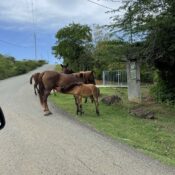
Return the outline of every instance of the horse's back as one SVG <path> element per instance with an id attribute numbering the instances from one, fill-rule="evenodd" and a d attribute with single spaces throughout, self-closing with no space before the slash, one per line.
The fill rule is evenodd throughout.
<path id="1" fill-rule="evenodd" d="M 87 97 L 90 96 L 98 96 L 98 88 L 93 84 L 85 84 L 81 85 L 82 87 L 82 95 L 85 94 L 83 95 Z"/>
<path id="2" fill-rule="evenodd" d="M 59 73 L 55 71 L 45 71 L 40 74 L 40 78 L 45 88 L 45 89 L 50 90 L 52 90 L 56 83 L 59 77 Z"/>
<path id="3" fill-rule="evenodd" d="M 80 79 L 76 77 L 71 74 L 60 73 L 55 71 L 46 71 L 44 72 L 43 73 L 42 80 L 44 85 L 46 89 L 52 89 L 59 86 L 66 86 L 73 83 L 80 82 L 82 81 Z"/>

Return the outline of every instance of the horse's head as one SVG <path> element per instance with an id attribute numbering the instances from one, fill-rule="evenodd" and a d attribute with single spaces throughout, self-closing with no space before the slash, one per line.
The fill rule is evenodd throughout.
<path id="1" fill-rule="evenodd" d="M 62 70 L 63 73 L 68 74 L 75 73 L 72 71 L 73 70 L 68 68 L 68 64 L 64 65 L 61 64 Z"/>
<path id="2" fill-rule="evenodd" d="M 88 84 L 97 84 L 95 83 L 95 79 L 94 72 L 92 71 L 81 71 L 80 74 L 81 76 L 79 77 L 83 78 L 85 83 Z"/>

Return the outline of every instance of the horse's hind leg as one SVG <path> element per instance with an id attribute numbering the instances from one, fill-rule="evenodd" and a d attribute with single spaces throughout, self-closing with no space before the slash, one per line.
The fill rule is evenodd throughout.
<path id="1" fill-rule="evenodd" d="M 41 106 L 44 108 L 44 101 L 43 103 L 44 99 L 43 101 L 43 95 L 40 89 L 39 88 L 38 92 Z"/>
<path id="2" fill-rule="evenodd" d="M 34 87 L 34 92 L 36 96 L 37 94 L 36 90 L 37 88 L 37 84 L 35 82 Z"/>
<path id="3" fill-rule="evenodd" d="M 93 97 L 96 109 L 96 114 L 99 116 L 100 115 L 98 107 L 99 107 L 98 97 Z"/>
<path id="4" fill-rule="evenodd" d="M 43 101 L 44 107 L 44 112 L 47 112 L 43 115 L 48 115 L 52 114 L 49 109 L 48 107 L 47 100 L 48 96 L 50 95 L 50 91 L 49 90 L 45 90 L 44 93 Z"/>

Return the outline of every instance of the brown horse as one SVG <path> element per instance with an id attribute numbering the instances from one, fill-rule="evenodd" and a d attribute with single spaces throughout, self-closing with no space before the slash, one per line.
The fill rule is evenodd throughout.
<path id="1" fill-rule="evenodd" d="M 51 113 L 48 107 L 47 100 L 48 96 L 49 96 L 52 89 L 58 90 L 56 89 L 59 87 L 64 87 L 70 84 L 75 83 L 82 82 L 82 80 L 81 79 L 74 76 L 70 74 L 59 73 L 55 71 L 45 71 L 42 73 L 40 73 L 39 78 L 39 95 L 41 104 L 43 107 L 45 112 L 46 112 L 45 116 L 46 115 L 52 114 Z"/>
<path id="2" fill-rule="evenodd" d="M 6 124 L 4 115 L 2 110 L 0 106 L 0 130 L 4 128 L 5 124 Z"/>
<path id="3" fill-rule="evenodd" d="M 72 83 L 74 84 L 71 84 L 65 87 L 58 87 L 57 90 L 58 91 L 62 93 L 69 94 L 70 94 L 74 95 L 75 101 L 77 108 L 77 115 L 78 115 L 79 111 L 81 116 L 83 112 L 82 109 L 82 97 L 88 97 L 92 98 L 95 104 L 96 112 L 97 115 L 99 115 L 99 111 L 98 107 L 99 105 L 98 98 L 100 94 L 99 88 L 98 88 L 93 84 L 76 83 Z"/>
<path id="4" fill-rule="evenodd" d="M 30 84 L 32 84 L 32 79 L 34 79 L 34 92 L 36 96 L 37 94 L 37 93 L 39 90 L 37 86 L 38 86 L 39 82 L 39 77 L 40 73 L 39 72 L 34 74 L 30 77 Z"/>

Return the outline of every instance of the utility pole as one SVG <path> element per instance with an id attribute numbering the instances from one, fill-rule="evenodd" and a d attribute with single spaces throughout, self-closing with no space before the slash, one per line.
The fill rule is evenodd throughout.
<path id="1" fill-rule="evenodd" d="M 35 60 L 37 60 L 37 45 L 36 32 L 34 30 L 34 46 L 35 56 Z"/>
<path id="2" fill-rule="evenodd" d="M 33 26 L 33 30 L 34 44 L 34 50 L 35 56 L 35 60 L 37 60 L 37 42 L 36 29 L 36 23 L 34 15 L 34 5 L 33 0 L 31 0 L 32 10 L 32 18 Z"/>

